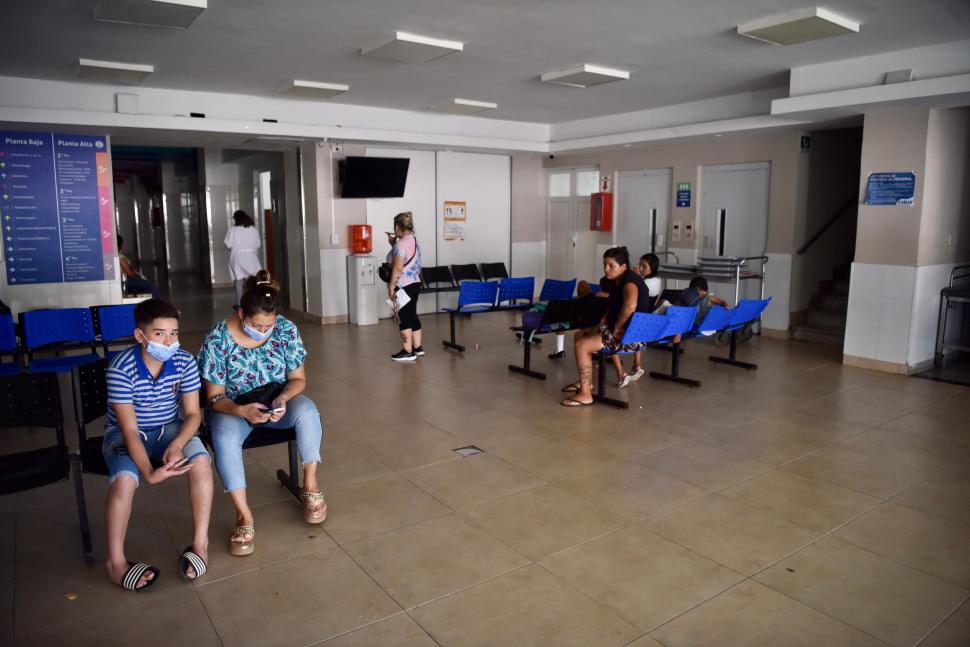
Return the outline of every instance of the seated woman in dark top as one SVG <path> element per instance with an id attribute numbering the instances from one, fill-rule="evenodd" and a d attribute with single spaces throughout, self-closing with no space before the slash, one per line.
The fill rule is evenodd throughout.
<path id="1" fill-rule="evenodd" d="M 633 352 L 641 350 L 647 344 L 620 344 L 627 325 L 635 312 L 651 312 L 652 299 L 642 278 L 629 268 L 629 253 L 625 247 L 613 247 L 604 253 L 604 274 L 612 283 L 609 295 L 609 307 L 599 327 L 577 331 L 574 340 L 574 351 L 580 380 L 566 386 L 562 390 L 573 395 L 561 401 L 562 406 L 585 406 L 593 403 L 592 390 L 592 355 L 605 348 L 613 352 Z"/>

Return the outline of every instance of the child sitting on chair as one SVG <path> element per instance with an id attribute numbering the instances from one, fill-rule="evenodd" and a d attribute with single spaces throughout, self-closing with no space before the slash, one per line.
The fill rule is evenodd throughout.
<path id="1" fill-rule="evenodd" d="M 198 392 L 202 387 L 194 356 L 178 347 L 179 312 L 167 301 L 153 298 L 139 303 L 134 309 L 136 345 L 117 354 L 106 370 L 108 408 L 102 451 L 110 475 L 105 515 L 107 543 L 107 573 L 112 581 L 130 591 L 143 591 L 159 580 L 159 570 L 150 564 L 127 562 L 124 545 L 134 495 L 140 479 L 155 484 L 187 473 L 194 526 L 193 542 L 181 553 L 178 566 L 183 578 L 193 580 L 203 575 L 207 569 L 208 528 L 213 496 L 213 480 L 209 454 L 197 434 L 202 419 Z M 152 460 L 161 464 L 154 468 Z"/>
<path id="2" fill-rule="evenodd" d="M 659 259 L 655 254 L 649 253 L 639 257 L 638 271 L 648 289 L 648 293 L 655 306 L 662 290 L 662 281 L 658 275 Z M 634 355 L 633 365 L 630 374 L 624 371 L 620 355 L 612 355 L 612 360 L 617 374 L 618 388 L 624 388 L 644 375 L 645 371 L 642 367 L 642 352 L 638 351 Z"/>

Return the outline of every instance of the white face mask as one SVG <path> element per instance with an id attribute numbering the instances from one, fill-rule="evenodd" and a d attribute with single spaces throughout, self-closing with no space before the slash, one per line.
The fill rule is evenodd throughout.
<path id="1" fill-rule="evenodd" d="M 275 325 L 262 332 L 253 328 L 244 322 L 243 323 L 243 330 L 249 337 L 258 342 L 262 342 L 269 338 L 273 331 Z"/>
<path id="2" fill-rule="evenodd" d="M 145 350 L 150 356 L 156 360 L 164 363 L 173 357 L 181 346 L 176 342 L 168 346 L 149 340 Z"/>

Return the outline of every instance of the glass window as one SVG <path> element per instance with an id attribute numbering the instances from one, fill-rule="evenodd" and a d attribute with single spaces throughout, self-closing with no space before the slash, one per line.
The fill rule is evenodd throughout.
<path id="1" fill-rule="evenodd" d="M 593 193 L 598 191 L 599 172 L 594 170 L 592 171 L 576 171 L 576 196 L 585 197 L 589 196 Z"/>
<path id="2" fill-rule="evenodd" d="M 557 173 L 549 173 L 548 178 L 548 197 L 570 197 L 570 172 L 559 172 Z"/>

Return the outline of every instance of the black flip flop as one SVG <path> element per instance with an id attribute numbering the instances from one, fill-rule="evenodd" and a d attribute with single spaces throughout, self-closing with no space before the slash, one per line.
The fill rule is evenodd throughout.
<path id="1" fill-rule="evenodd" d="M 570 384 L 565 386 L 561 390 L 561 392 L 566 393 L 579 393 L 580 388 L 574 384 Z"/>
<path id="2" fill-rule="evenodd" d="M 193 551 L 191 546 L 187 546 L 184 550 L 180 557 L 179 564 L 179 570 L 184 580 L 192 581 L 204 575 L 207 570 L 207 564 L 198 554 Z M 190 578 L 187 573 L 189 566 L 195 569 L 196 574 L 195 578 Z"/>
<path id="3" fill-rule="evenodd" d="M 136 592 L 141 592 L 151 587 L 158 581 L 160 574 L 159 570 L 153 566 L 145 563 L 138 563 L 128 562 L 130 567 L 121 580 L 121 586 L 128 590 Z M 146 572 L 152 572 L 155 576 L 143 586 L 138 588 L 137 584 Z"/>
<path id="4" fill-rule="evenodd" d="M 572 398 L 566 398 L 560 402 L 560 405 L 568 408 L 570 407 L 591 406 L 594 404 L 594 400 L 588 403 L 581 402 Z"/>

